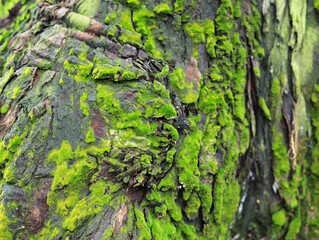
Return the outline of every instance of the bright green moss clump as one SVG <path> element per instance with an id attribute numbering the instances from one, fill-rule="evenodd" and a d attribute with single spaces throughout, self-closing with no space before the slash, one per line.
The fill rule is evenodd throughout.
<path id="1" fill-rule="evenodd" d="M 168 4 L 164 3 L 158 5 L 154 8 L 154 12 L 156 12 L 158 14 L 172 14 L 172 10 L 170 6 Z"/>
<path id="2" fill-rule="evenodd" d="M 183 12 L 184 8 L 184 0 L 176 0 L 174 5 L 175 7 L 175 12 L 179 14 L 181 14 Z"/>
<path id="3" fill-rule="evenodd" d="M 299 233 L 301 225 L 300 210 L 298 210 L 298 213 L 296 217 L 290 222 L 287 235 L 286 234 L 286 239 L 289 240 L 291 240 L 296 239 L 296 235 Z"/>
<path id="4" fill-rule="evenodd" d="M 155 29 L 155 21 L 151 18 L 155 16 L 153 12 L 148 9 L 147 9 L 145 5 L 143 5 L 139 10 L 135 11 L 134 10 L 133 20 L 136 25 L 136 31 L 142 34 L 143 35 L 149 36 L 151 33 L 151 31 L 154 27 Z"/>
<path id="5" fill-rule="evenodd" d="M 277 212 L 272 215 L 272 219 L 275 224 L 279 226 L 283 226 L 286 222 L 286 214 L 284 209 L 281 209 L 281 210 Z"/>
<path id="6" fill-rule="evenodd" d="M 186 26 L 185 24 L 185 30 L 187 34 L 191 37 L 194 42 L 194 43 L 198 44 L 199 43 L 204 43 L 205 41 L 205 24 L 202 22 L 195 21 L 190 23 L 189 22 Z"/>
<path id="7" fill-rule="evenodd" d="M 259 67 L 254 67 L 253 69 L 254 73 L 257 78 L 260 78 L 260 71 Z"/>
<path id="8" fill-rule="evenodd" d="M 318 11 L 319 9 L 319 0 L 314 0 L 314 6 Z"/>
<path id="9" fill-rule="evenodd" d="M 70 60 L 66 60 L 64 63 L 64 69 L 68 70 L 68 73 L 69 77 L 73 77 L 77 82 L 83 81 L 85 82 L 89 80 L 89 78 L 91 71 L 93 67 L 93 64 L 89 61 L 88 60 L 76 59 L 74 63 L 70 62 Z"/>
<path id="10" fill-rule="evenodd" d="M 127 3 L 131 6 L 136 8 L 140 6 L 140 1 L 138 0 L 127 0 Z"/>
<path id="11" fill-rule="evenodd" d="M 274 78 L 272 82 L 271 93 L 270 99 L 272 104 L 272 110 L 277 104 L 278 99 L 281 93 L 281 89 L 280 80 L 279 82 L 278 78 Z"/>
<path id="12" fill-rule="evenodd" d="M 2 113 L 0 114 L 4 114 L 8 112 L 10 105 L 7 103 L 5 103 L 1 108 L 0 112 Z"/>
<path id="13" fill-rule="evenodd" d="M 85 141 L 87 143 L 91 143 L 96 141 L 96 139 L 94 135 L 94 132 L 92 128 L 90 128 L 86 136 Z"/>
<path id="14" fill-rule="evenodd" d="M 264 98 L 261 97 L 259 100 L 259 107 L 262 109 L 265 116 L 268 120 L 271 120 L 272 119 L 271 116 L 269 109 L 267 106 L 265 101 Z"/>
<path id="15" fill-rule="evenodd" d="M 20 87 L 16 87 L 18 88 L 14 88 L 14 91 L 12 97 L 11 97 L 13 100 L 17 98 L 21 92 L 21 91 Z"/>

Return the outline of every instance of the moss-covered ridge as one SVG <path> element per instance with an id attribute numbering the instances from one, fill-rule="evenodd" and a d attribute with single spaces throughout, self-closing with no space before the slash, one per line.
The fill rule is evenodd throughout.
<path id="1" fill-rule="evenodd" d="M 8 63 L 2 67 L 2 79 L 6 82 L 1 98 L 1 119 L 11 116 L 13 110 L 23 106 L 22 111 L 13 122 L 10 131 L 4 133 L 2 148 L 7 152 L 11 142 L 19 135 L 28 139 L 21 143 L 21 156 L 25 161 L 14 158 L 3 166 L 2 191 L 7 187 L 11 192 L 16 186 L 24 195 L 23 200 L 1 199 L 7 211 L 0 210 L 9 234 L 37 239 L 41 238 L 84 239 L 91 236 L 101 239 L 192 239 L 229 238 L 228 228 L 234 220 L 240 197 L 240 186 L 236 177 L 237 161 L 245 152 L 249 144 L 249 131 L 244 97 L 247 53 L 238 33 L 236 21 L 241 15 L 239 4 L 224 0 L 220 5 L 215 19 L 200 19 L 195 13 L 200 9 L 194 1 L 176 1 L 174 5 L 167 1 L 162 1 L 157 5 L 151 1 L 129 1 L 97 2 L 95 6 L 107 6 L 108 12 L 96 7 L 97 15 L 84 11 L 85 4 L 67 13 L 62 20 L 63 24 L 47 25 L 48 18 L 44 17 L 39 25 L 31 27 L 24 20 L 21 24 L 27 32 L 28 42 L 21 42 L 21 36 L 12 42 L 13 53 L 6 45 L 4 51 Z M 41 212 L 38 226 L 30 224 L 33 215 L 20 215 L 15 219 L 5 218 L 17 210 L 8 207 L 12 202 L 17 204 L 19 211 Z M 44 201 L 36 193 L 36 189 L 46 183 Z M 32 128 L 25 128 L 25 133 L 20 133 L 27 122 L 32 123 Z M 3 31 L 2 36 L 14 37 L 14 33 Z M 201 49 L 204 45 L 207 60 L 203 59 Z M 172 24 L 173 31 L 166 31 L 166 24 Z M 23 81 L 31 84 L 18 88 Z M 39 203 L 39 209 L 30 207 Z M 21 177 L 23 171 L 29 175 Z M 197 67 L 191 57 L 197 60 Z"/>

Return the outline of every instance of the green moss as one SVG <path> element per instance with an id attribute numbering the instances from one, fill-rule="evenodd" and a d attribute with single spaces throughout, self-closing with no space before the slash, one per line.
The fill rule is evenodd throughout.
<path id="1" fill-rule="evenodd" d="M 97 145 L 92 145 L 86 149 L 87 153 L 94 156 L 101 156 L 105 155 L 106 152 L 110 152 L 111 148 L 111 143 L 109 139 L 99 139 L 99 144 Z"/>
<path id="2" fill-rule="evenodd" d="M 227 187 L 224 193 L 223 208 L 223 216 L 222 221 L 224 221 L 225 230 L 227 233 L 227 227 L 235 220 L 236 212 L 237 212 L 240 199 L 240 195 L 241 187 L 237 179 L 232 179 L 231 182 L 228 182 Z"/>
<path id="3" fill-rule="evenodd" d="M 175 9 L 175 12 L 179 14 L 182 14 L 184 10 L 184 0 L 176 0 L 174 5 Z"/>
<path id="4" fill-rule="evenodd" d="M 82 56 L 80 57 L 82 58 L 77 58 L 76 63 L 72 63 L 68 60 L 65 60 L 64 65 L 64 69 L 68 70 L 68 73 L 69 77 L 72 77 L 78 82 L 84 81 L 85 82 L 89 81 L 89 77 L 91 73 L 93 66 L 93 64 L 89 61 L 85 59 L 86 57 L 86 55 Z"/>
<path id="5" fill-rule="evenodd" d="M 164 129 L 169 131 L 170 133 L 170 134 L 175 141 L 177 141 L 179 137 L 178 131 L 171 125 L 167 124 L 164 124 Z"/>
<path id="6" fill-rule="evenodd" d="M 278 211 L 272 215 L 272 219 L 275 224 L 279 226 L 283 226 L 286 222 L 286 214 L 284 209 L 280 209 L 282 210 Z"/>
<path id="7" fill-rule="evenodd" d="M 162 117 L 163 116 L 167 119 L 175 118 L 177 115 L 176 111 L 172 105 L 170 104 L 166 104 L 162 99 L 158 98 L 156 100 L 155 98 L 152 104 L 150 104 L 146 105 L 145 113 L 145 117 L 148 118 L 152 116 L 158 117 Z"/>
<path id="8" fill-rule="evenodd" d="M 205 25 L 203 22 L 193 21 L 195 22 L 191 22 L 185 25 L 185 29 L 186 33 L 190 36 L 195 44 L 202 43 L 206 42 L 205 41 Z M 213 31 L 208 27 L 207 30 L 209 31 Z"/>
<path id="9" fill-rule="evenodd" d="M 214 92 L 206 86 L 204 86 L 201 90 L 199 102 L 199 107 L 206 113 L 210 112 L 211 113 L 216 113 L 218 107 L 220 106 L 221 108 L 226 107 L 223 91 L 219 89 L 216 89 Z"/>
<path id="10" fill-rule="evenodd" d="M 184 186 L 185 190 L 182 197 L 186 200 L 190 197 L 192 190 L 195 189 L 199 190 L 199 177 L 198 160 L 198 156 L 200 148 L 200 144 L 203 136 L 203 132 L 197 128 L 194 132 L 185 137 L 176 156 L 176 165 L 178 170 L 180 183 Z"/>
<path id="11" fill-rule="evenodd" d="M 87 133 L 85 140 L 86 143 L 91 143 L 96 141 L 96 139 L 94 135 L 94 132 L 92 128 L 91 127 Z"/>
<path id="12" fill-rule="evenodd" d="M 205 34 L 210 35 L 214 34 L 215 32 L 215 28 L 214 23 L 213 21 L 209 19 L 205 19 L 205 24 L 204 26 Z"/>
<path id="13" fill-rule="evenodd" d="M 84 92 L 82 96 L 80 98 L 80 109 L 81 109 L 83 114 L 85 115 L 83 116 L 90 116 L 90 107 L 88 103 L 87 102 L 88 95 L 87 92 Z"/>
<path id="14" fill-rule="evenodd" d="M 272 120 L 270 112 L 268 107 L 267 106 L 265 101 L 264 98 L 260 97 L 258 104 L 259 102 L 259 106 L 262 110 L 266 118 L 271 121 Z"/>
<path id="15" fill-rule="evenodd" d="M 242 122 L 245 122 L 246 116 L 245 118 L 246 111 L 245 100 L 245 96 L 241 94 L 239 94 L 235 96 L 235 100 L 234 112 L 234 116 L 238 117 Z"/>
<path id="16" fill-rule="evenodd" d="M 259 67 L 254 67 L 253 69 L 254 73 L 257 78 L 260 78 L 260 71 Z"/>
<path id="17" fill-rule="evenodd" d="M 165 192 L 172 189 L 173 191 L 176 187 L 175 188 L 176 172 L 172 170 L 165 178 L 163 178 L 157 188 L 162 191 Z"/>
<path id="18" fill-rule="evenodd" d="M 289 240 L 297 239 L 296 238 L 296 237 L 300 230 L 301 225 L 301 221 L 300 216 L 295 217 L 291 222 L 290 221 L 288 232 L 286 235 L 286 239 Z"/>
<path id="19" fill-rule="evenodd" d="M 144 45 L 147 51 L 156 58 L 159 59 L 163 59 L 163 55 L 162 51 L 158 48 L 157 49 L 156 44 L 153 36 L 151 36 L 151 38 L 150 36 Z"/>
<path id="20" fill-rule="evenodd" d="M 11 1 L 0 2 L 0 18 L 3 18 L 8 16 L 9 14 L 9 10 L 13 8 L 15 4 L 19 2 L 18 0 L 9 0 Z"/>
<path id="21" fill-rule="evenodd" d="M 13 94 L 11 98 L 14 99 L 16 99 L 21 92 L 21 91 L 20 87 L 16 87 L 18 88 L 14 88 L 14 90 Z"/>
<path id="22" fill-rule="evenodd" d="M 184 70 L 179 67 L 177 67 L 174 72 L 173 72 L 168 75 L 169 79 L 169 84 L 172 88 L 175 93 L 177 94 L 181 101 L 182 102 L 187 104 L 196 102 L 199 96 L 199 91 L 197 91 L 194 87 L 192 82 L 188 82 L 186 79 L 186 75 L 184 71 Z"/>
<path id="23" fill-rule="evenodd" d="M 265 54 L 264 48 L 260 46 L 257 48 L 257 52 L 259 59 L 260 59 L 264 58 Z"/>
<path id="24" fill-rule="evenodd" d="M 19 152 L 20 147 L 23 143 L 23 140 L 25 136 L 25 133 L 23 133 L 23 134 L 19 136 L 20 135 L 16 135 L 15 137 L 9 139 L 9 144 L 8 142 L 7 148 L 11 153 L 15 153 Z"/>
<path id="25" fill-rule="evenodd" d="M 140 9 L 136 11 L 134 11 L 133 18 L 133 20 L 136 25 L 136 31 L 142 34 L 143 35 L 149 36 L 151 32 L 151 30 L 155 27 L 155 23 L 153 19 L 151 18 L 155 16 L 153 12 L 148 9 L 147 9 L 145 5 L 142 5 Z"/>
<path id="26" fill-rule="evenodd" d="M 84 222 L 88 219 L 100 212 L 105 204 L 113 205 L 112 201 L 111 203 L 113 194 L 119 190 L 119 186 L 115 184 L 110 184 L 103 181 L 99 181 L 94 184 L 90 186 L 90 190 L 91 194 L 87 197 L 80 200 L 72 210 L 69 215 L 65 220 L 63 224 L 63 228 L 73 231 Z M 107 194 L 105 194 L 105 189 L 109 189 Z"/>
<path id="27" fill-rule="evenodd" d="M 171 149 L 167 152 L 166 162 L 167 160 L 168 163 L 172 163 L 174 159 L 174 156 L 176 152 L 176 150 L 177 149 L 173 148 Z"/>
<path id="28" fill-rule="evenodd" d="M 16 183 L 17 181 L 15 173 L 16 167 L 14 164 L 8 164 L 8 165 L 3 172 L 3 178 L 5 182 L 9 183 L 13 184 L 11 183 Z"/>
<path id="29" fill-rule="evenodd" d="M 216 181 L 214 189 L 214 196 L 213 194 L 214 202 L 214 211 L 213 211 L 216 222 L 216 223 L 221 224 L 223 213 L 223 194 L 225 189 L 224 174 L 224 173 L 221 169 L 216 176 Z"/>
<path id="30" fill-rule="evenodd" d="M 174 225 L 171 221 L 169 217 L 169 216 L 166 215 L 160 218 L 158 218 L 151 212 L 149 212 L 148 218 L 151 229 L 152 237 L 155 239 L 162 239 L 160 240 L 168 239 L 172 239 L 175 237 L 176 233 L 176 229 Z"/>
<path id="31" fill-rule="evenodd" d="M 183 236 L 184 235 L 186 239 L 194 239 L 198 238 L 197 236 L 195 227 L 192 225 L 187 224 L 183 221 L 181 221 L 177 223 L 178 229 L 178 231 L 182 233 L 181 236 Z M 183 239 L 182 237 L 181 239 Z"/>
<path id="32" fill-rule="evenodd" d="M 0 114 L 4 114 L 7 113 L 10 107 L 9 103 L 5 103 L 1 108 L 0 112 L 2 113 Z"/>
<path id="33" fill-rule="evenodd" d="M 5 71 L 1 78 L 0 79 L 0 95 L 2 92 L 3 88 L 5 85 L 10 79 L 13 75 L 15 70 L 14 67 L 11 67 L 9 71 Z M 9 61 L 9 59 L 6 60 Z"/>
<path id="34" fill-rule="evenodd" d="M 201 205 L 200 199 L 197 194 L 198 193 L 192 193 L 186 205 L 185 210 L 184 210 L 188 218 L 189 219 L 191 220 L 198 216 L 198 212 Z"/>
<path id="35" fill-rule="evenodd" d="M 13 237 L 12 233 L 9 230 L 9 225 L 13 222 L 8 218 L 6 209 L 1 202 L 0 207 L 0 220 L 1 222 L 0 227 L 1 237 L 4 239 L 12 239 Z"/>
<path id="36" fill-rule="evenodd" d="M 252 10 L 251 13 L 244 16 L 242 22 L 243 25 L 246 29 L 246 35 L 248 39 L 249 43 L 253 50 L 253 55 L 256 57 L 262 58 L 264 54 L 263 50 L 261 50 L 260 42 L 261 38 L 261 30 L 260 32 L 261 26 L 261 18 L 258 10 L 257 7 L 256 1 L 254 1 L 251 6 L 252 6 Z"/>
<path id="37" fill-rule="evenodd" d="M 158 5 L 154 8 L 154 12 L 158 14 L 166 14 L 170 15 L 172 14 L 172 10 L 170 6 L 169 5 L 165 3 L 162 3 Z"/>
<path id="38" fill-rule="evenodd" d="M 63 141 L 60 149 L 53 150 L 48 157 L 48 162 L 55 162 L 57 166 L 54 172 L 54 177 L 51 188 L 51 193 L 49 191 L 47 203 L 59 216 L 66 217 L 63 224 L 63 228 L 73 231 L 80 225 L 89 218 L 99 213 L 104 205 L 109 203 L 112 199 L 112 193 L 119 191 L 119 186 L 115 184 L 107 184 L 102 181 L 97 182 L 90 187 L 91 195 L 81 198 L 83 190 L 87 187 L 87 183 L 91 178 L 97 166 L 96 160 L 87 154 L 91 154 L 96 156 L 110 150 L 110 141 L 102 141 L 100 145 L 83 150 L 77 149 L 73 152 L 70 145 L 67 141 Z M 109 194 L 105 194 L 105 189 L 109 187 Z M 93 131 L 93 130 L 87 135 L 92 135 Z"/>
<path id="39" fill-rule="evenodd" d="M 95 14 L 97 11 L 100 5 L 101 0 L 85 0 L 78 4 L 77 5 L 77 12 L 81 14 L 90 18 L 94 18 Z"/>
<path id="40" fill-rule="evenodd" d="M 274 78 L 272 82 L 271 91 L 270 99 L 272 104 L 272 108 L 276 106 L 277 104 L 278 99 L 280 96 L 281 92 L 281 88 L 280 81 L 279 82 L 278 78 Z"/>
<path id="41" fill-rule="evenodd" d="M 140 1 L 138 0 L 127 0 L 127 2 L 130 6 L 134 8 L 138 8 L 140 5 Z"/>
<path id="42" fill-rule="evenodd" d="M 126 11 L 121 12 L 119 21 L 119 25 L 122 26 L 120 27 L 126 30 L 135 31 L 133 27 L 132 21 L 131 20 L 132 14 L 130 9 L 128 8 L 126 9 L 124 10 Z"/>
<path id="43" fill-rule="evenodd" d="M 314 0 L 314 6 L 318 11 L 319 9 L 319 0 Z"/>
<path id="44" fill-rule="evenodd" d="M 106 65 L 97 66 L 93 71 L 94 79 L 101 79 L 110 78 L 116 81 L 118 80 L 118 76 L 117 74 L 121 69 L 120 67 L 116 67 L 108 64 Z"/>
<path id="45" fill-rule="evenodd" d="M 213 36 L 208 36 L 207 38 L 207 42 L 206 46 L 207 52 L 212 58 L 216 57 L 215 50 L 216 42 L 216 38 Z M 222 80 L 218 78 L 217 77 L 216 81 Z M 214 81 L 215 78 L 211 76 L 211 77 Z M 221 76 L 220 78 L 222 78 Z"/>
<path id="46" fill-rule="evenodd" d="M 114 231 L 114 228 L 112 226 L 108 226 L 104 232 L 103 233 L 102 238 L 103 240 L 107 240 L 110 239 Z"/>
<path id="47" fill-rule="evenodd" d="M 73 27 L 81 31 L 85 31 L 89 26 L 90 22 L 90 18 L 80 14 L 74 12 L 70 12 L 66 17 L 67 22 Z"/>
<path id="48" fill-rule="evenodd" d="M 121 34 L 119 38 L 119 41 L 123 43 L 127 43 L 136 44 L 136 45 L 141 46 L 142 42 L 141 41 L 141 34 L 130 30 L 123 30 L 122 28 L 121 33 Z"/>
<path id="49" fill-rule="evenodd" d="M 138 234 L 138 239 L 145 240 L 152 239 L 151 231 L 150 230 L 148 226 L 148 224 L 145 220 L 145 218 L 142 210 L 136 205 L 134 207 L 134 211 L 136 219 L 136 223 Z"/>
<path id="50" fill-rule="evenodd" d="M 273 152 L 274 160 L 274 172 L 276 179 L 280 179 L 288 177 L 288 173 L 290 168 L 288 156 L 287 158 L 287 152 L 286 148 L 283 143 L 283 136 L 281 132 L 278 132 L 280 133 L 274 131 L 273 134 L 272 148 Z"/>
<path id="51" fill-rule="evenodd" d="M 161 83 L 155 80 L 153 84 L 154 89 L 155 93 L 156 93 L 163 97 L 167 99 L 170 99 L 170 94 L 169 90 L 165 88 L 165 86 Z"/>
<path id="52" fill-rule="evenodd" d="M 234 5 L 233 12 L 235 18 L 240 18 L 241 14 L 241 2 L 240 0 L 236 0 Z"/>
<path id="53" fill-rule="evenodd" d="M 21 151 L 21 146 L 23 145 L 24 141 L 23 142 L 26 132 L 24 132 L 21 136 L 17 135 L 14 137 L 9 139 L 8 143 L 6 146 L 3 141 L 0 141 L 0 164 L 5 164 L 5 167 L 2 172 L 4 181 L 8 183 L 16 183 L 17 181 L 15 171 L 16 170 L 15 161 L 20 155 Z"/>
<path id="54" fill-rule="evenodd" d="M 199 198 L 200 198 L 202 210 L 203 216 L 204 219 L 208 220 L 210 217 L 210 210 L 213 202 L 212 189 L 211 185 L 209 184 L 205 185 L 201 184 L 200 186 L 200 190 L 198 194 Z"/>
<path id="55" fill-rule="evenodd" d="M 65 83 L 62 78 L 62 76 L 59 81 L 60 86 L 61 85 L 65 84 Z"/>
<path id="56" fill-rule="evenodd" d="M 131 71 L 127 70 L 124 70 L 121 77 L 124 79 L 122 80 L 132 80 L 137 79 L 137 77 L 135 73 Z"/>
<path id="57" fill-rule="evenodd" d="M 114 37 L 118 30 L 118 28 L 114 25 L 112 25 L 109 29 L 107 33 L 107 36 L 110 37 Z"/>

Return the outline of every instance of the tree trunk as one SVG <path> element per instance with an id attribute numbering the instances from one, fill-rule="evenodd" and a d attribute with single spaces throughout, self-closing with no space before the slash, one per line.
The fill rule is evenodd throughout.
<path id="1" fill-rule="evenodd" d="M 319 239 L 319 188 L 316 183 L 319 179 L 319 70 L 316 66 L 319 55 L 319 42 L 318 1 L 294 0 L 173 0 L 93 0 L 32 2 L 12 0 L 0 3 L 0 166 L 1 170 L 0 239 L 268 239 Z"/>

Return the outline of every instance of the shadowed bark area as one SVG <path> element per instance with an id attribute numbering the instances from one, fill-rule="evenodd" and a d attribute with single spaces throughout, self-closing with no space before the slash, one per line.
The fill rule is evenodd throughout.
<path id="1" fill-rule="evenodd" d="M 57 1 L 51 0 L 46 2 L 16 1 L 0 2 L 0 166 L 1 172 L 0 239 L 262 239 L 314 239 L 318 237 L 318 190 L 316 185 L 319 175 L 317 124 L 319 88 L 317 84 L 318 29 L 318 13 L 313 2 L 301 0 L 244 0 L 176 0 L 172 1 L 130 0 L 99 0 Z"/>

